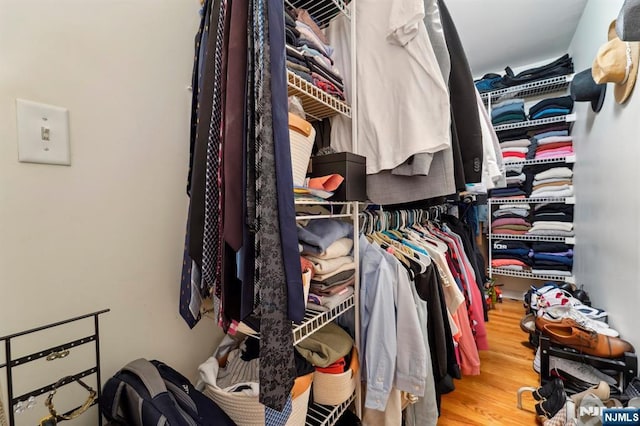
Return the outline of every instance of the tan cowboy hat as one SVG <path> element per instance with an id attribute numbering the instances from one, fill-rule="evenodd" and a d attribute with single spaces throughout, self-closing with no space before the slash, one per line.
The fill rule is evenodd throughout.
<path id="1" fill-rule="evenodd" d="M 616 24 L 615 20 L 610 24 L 608 36 L 608 42 L 600 47 L 592 67 L 592 75 L 595 82 L 599 84 L 606 83 L 614 83 L 614 97 L 619 104 L 624 103 L 630 95 L 633 89 L 637 76 L 640 57 L 640 43 L 636 42 L 624 42 L 618 38 L 615 30 Z"/>

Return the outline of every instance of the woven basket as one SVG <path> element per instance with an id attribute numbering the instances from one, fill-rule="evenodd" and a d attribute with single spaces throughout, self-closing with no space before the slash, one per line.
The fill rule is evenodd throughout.
<path id="1" fill-rule="evenodd" d="M 239 426 L 264 426 L 265 422 L 265 407 L 258 400 L 258 396 L 250 396 L 234 394 L 213 386 L 207 385 L 203 393 L 210 398 Z M 303 376 L 296 379 L 296 384 L 294 388 L 292 406 L 292 412 L 285 426 L 304 426 L 306 418 L 309 398 L 311 389 L 311 378 L 307 376 Z M 296 395 L 296 389 L 300 383 L 303 383 L 300 395 Z"/>
<path id="2" fill-rule="evenodd" d="M 315 371 L 313 381 L 313 394 L 314 402 L 324 405 L 338 405 L 348 400 L 355 390 L 359 365 L 357 349 L 353 346 L 350 367 L 346 372 L 338 374 L 329 374 Z"/>
<path id="3" fill-rule="evenodd" d="M 293 178 L 293 182 L 295 186 L 303 186 L 308 168 L 311 154 L 315 139 L 315 130 L 310 123 L 300 117 L 290 113 L 289 116 L 289 131 Z"/>

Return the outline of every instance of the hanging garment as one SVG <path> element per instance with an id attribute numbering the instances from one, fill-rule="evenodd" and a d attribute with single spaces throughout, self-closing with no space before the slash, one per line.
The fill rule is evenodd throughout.
<path id="1" fill-rule="evenodd" d="M 425 11 L 420 0 L 382 1 L 364 0 L 351 5 L 356 7 L 360 23 L 357 27 L 358 60 L 357 64 L 358 90 L 361 94 L 358 99 L 358 154 L 367 156 L 367 174 L 393 169 L 415 154 L 438 152 L 450 146 L 448 93 L 423 21 Z M 350 135 L 342 127 L 343 121 L 337 121 L 332 124 L 332 147 L 339 149 L 350 145 L 350 141 L 344 141 Z M 334 34 L 348 35 L 346 31 L 336 28 L 330 30 L 329 38 L 336 48 L 336 56 L 349 55 L 349 38 L 342 40 L 334 40 Z M 345 25 L 344 19 L 332 22 L 331 27 Z M 394 104 L 392 111 L 383 106 Z M 415 96 L 421 93 L 426 96 Z"/>
<path id="2" fill-rule="evenodd" d="M 451 101 L 453 146 L 458 146 L 464 170 L 464 181 L 456 184 L 458 189 L 466 183 L 481 183 L 482 175 L 483 152 L 482 145 L 482 135 L 475 97 L 476 90 L 473 79 L 463 46 L 452 18 L 443 0 L 438 0 L 438 4 L 451 61 L 451 73 L 449 79 L 449 88 Z"/>
<path id="3" fill-rule="evenodd" d="M 482 137 L 483 152 L 482 175 L 482 182 L 487 189 L 506 186 L 504 162 L 498 139 L 490 120 L 479 93 L 476 90 L 476 99 L 479 115 Z"/>

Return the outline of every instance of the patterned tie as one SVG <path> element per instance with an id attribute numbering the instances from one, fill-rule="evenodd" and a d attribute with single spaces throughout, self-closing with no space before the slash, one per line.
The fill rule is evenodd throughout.
<path id="1" fill-rule="evenodd" d="M 191 329 L 193 328 L 201 318 L 200 314 L 201 302 L 199 291 L 200 274 L 197 266 L 191 259 L 188 254 L 189 234 L 187 231 L 186 235 L 181 278 L 180 299 L 179 311 L 181 316 Z"/>
<path id="2" fill-rule="evenodd" d="M 260 402 L 265 405 L 278 411 L 283 411 L 289 398 L 295 376 L 295 366 L 293 350 L 292 324 L 287 315 L 287 290 L 279 222 L 275 154 L 271 108 L 270 56 L 269 55 L 267 9 L 265 0 L 255 0 L 254 17 L 256 21 L 254 27 L 256 38 L 256 132 L 256 216 L 258 220 L 256 235 L 255 270 L 256 286 L 259 290 L 260 300 L 261 331 L 260 348 Z"/>
<path id="3" fill-rule="evenodd" d="M 210 292 L 211 288 L 215 287 L 215 295 L 218 300 L 221 294 L 220 278 L 222 263 L 221 234 L 222 229 L 221 168 L 222 140 L 221 134 L 222 124 L 222 55 L 224 36 L 226 1 L 221 1 L 220 6 L 220 11 L 218 19 L 214 59 L 214 70 L 213 105 L 207 147 L 206 166 L 205 213 L 203 237 L 203 251 L 202 266 L 203 290 Z"/>

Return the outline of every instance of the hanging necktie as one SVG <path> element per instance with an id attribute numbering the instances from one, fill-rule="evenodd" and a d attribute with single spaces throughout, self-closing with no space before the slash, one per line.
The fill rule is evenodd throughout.
<path id="1" fill-rule="evenodd" d="M 220 279 L 222 266 L 222 249 L 221 245 L 222 229 L 222 177 L 221 173 L 222 147 L 222 108 L 223 96 L 222 92 L 223 74 L 223 55 L 226 9 L 226 1 L 224 0 L 220 3 L 220 10 L 216 35 L 213 76 L 213 98 L 211 119 L 209 129 L 206 159 L 204 221 L 202 248 L 202 268 L 203 290 L 210 291 L 213 287 L 215 296 L 219 300 L 221 293 Z M 219 318 L 220 312 L 216 312 Z"/>
<path id="2" fill-rule="evenodd" d="M 278 198 L 276 180 L 276 165 L 271 104 L 271 74 L 268 39 L 267 5 L 265 0 L 255 0 L 254 7 L 256 46 L 256 147 L 256 215 L 258 222 L 256 232 L 256 286 L 259 290 L 260 298 L 261 335 L 260 344 L 260 402 L 265 405 L 278 411 L 283 411 L 289 398 L 295 376 L 295 367 L 293 349 L 292 325 L 287 315 L 287 291 L 278 212 Z"/>

